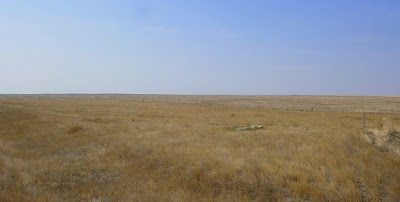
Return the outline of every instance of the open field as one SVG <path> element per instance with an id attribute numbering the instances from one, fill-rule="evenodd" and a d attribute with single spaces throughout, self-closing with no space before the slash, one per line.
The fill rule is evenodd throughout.
<path id="1" fill-rule="evenodd" d="M 361 96 L 301 96 L 297 95 L 287 96 L 243 96 L 201 95 L 124 95 L 118 94 L 114 95 L 110 94 L 90 95 L 85 95 L 73 94 L 71 95 L 30 95 L 29 98 L 41 99 L 70 100 L 85 100 L 90 99 L 103 100 L 107 100 L 111 101 L 116 99 L 118 100 L 135 101 L 158 102 L 191 104 L 212 105 L 220 105 L 237 106 L 247 108 L 270 109 L 305 111 L 309 111 L 313 110 L 320 111 L 349 112 L 370 112 L 393 113 L 400 113 L 400 97 Z M 21 99 L 26 99 L 28 96 L 20 95 L 3 95 L 3 98 L 11 97 Z"/>
<path id="2" fill-rule="evenodd" d="M 374 146 L 363 137 L 361 112 L 367 112 L 367 128 L 378 129 L 388 125 L 392 128 L 400 128 L 400 97 L 291 96 L 190 96 L 126 95 L 0 95 L 0 201 L 73 201 L 77 200 L 108 201 L 243 201 L 339 200 L 360 201 L 400 201 L 400 155 Z M 253 124 L 264 125 L 261 130 L 235 131 L 235 127 Z"/>

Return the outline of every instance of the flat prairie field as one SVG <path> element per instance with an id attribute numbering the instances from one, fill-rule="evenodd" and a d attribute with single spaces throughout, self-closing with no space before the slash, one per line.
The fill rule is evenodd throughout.
<path id="1" fill-rule="evenodd" d="M 364 137 L 368 130 L 379 130 L 390 127 L 392 132 L 400 128 L 400 97 L 318 96 L 196 96 L 162 95 L 0 95 L 0 201 L 254 201 L 400 201 L 400 156 L 395 147 L 400 144 L 400 136 L 390 135 L 391 147 L 383 147 L 376 138 L 369 141 Z M 240 130 L 247 126 L 263 126 L 258 129 Z M 363 129 L 363 111 L 366 116 L 365 125 Z"/>

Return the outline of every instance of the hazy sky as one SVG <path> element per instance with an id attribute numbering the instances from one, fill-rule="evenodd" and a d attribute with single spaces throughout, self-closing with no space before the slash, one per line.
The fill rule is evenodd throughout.
<path id="1" fill-rule="evenodd" d="M 186 94 L 353 94 L 400 95 L 400 0 L 337 0 L 333 1 L 315 0 L 250 0 L 197 0 L 121 1 L 79 0 L 49 1 L 39 0 L 0 1 L 0 93 L 141 93 Z"/>

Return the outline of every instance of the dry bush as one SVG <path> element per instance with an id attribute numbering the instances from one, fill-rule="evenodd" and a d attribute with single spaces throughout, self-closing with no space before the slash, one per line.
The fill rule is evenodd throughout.
<path id="1" fill-rule="evenodd" d="M 293 111 L 247 108 L 240 106 L 168 103 L 164 102 L 138 102 L 123 96 L 108 97 L 62 96 L 30 96 L 24 97 L 0 97 L 0 201 L 234 201 L 282 201 L 286 200 L 343 201 L 400 201 L 400 163 L 398 155 L 378 150 L 360 137 L 361 125 L 361 114 L 350 112 Z M 368 127 L 378 128 L 382 117 L 392 120 L 392 129 L 400 125 L 399 114 L 368 114 Z M 264 126 L 263 130 L 234 131 L 235 126 L 259 124 Z M 388 133 L 388 141 L 397 142 L 397 133 Z"/>
<path id="2" fill-rule="evenodd" d="M 381 129 L 370 129 L 366 131 L 363 135 L 367 141 L 384 151 L 388 151 L 393 152 L 399 155 L 400 155 L 400 130 L 389 126 L 383 126 L 383 128 Z"/>

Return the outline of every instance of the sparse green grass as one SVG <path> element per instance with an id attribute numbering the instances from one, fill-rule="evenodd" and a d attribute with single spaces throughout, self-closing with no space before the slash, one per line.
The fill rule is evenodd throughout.
<path id="1" fill-rule="evenodd" d="M 184 104 L 155 101 L 149 102 L 135 101 L 123 96 L 108 99 L 80 96 L 56 99 L 43 96 L 0 98 L 0 201 L 58 201 L 62 200 L 147 201 L 192 201 L 309 200 L 348 200 L 352 201 L 367 200 L 400 200 L 400 157 L 394 153 L 380 150 L 364 139 L 360 113 L 347 112 L 296 111 L 248 108 L 238 105 L 205 104 L 189 103 Z M 380 119 L 385 116 L 395 127 L 400 125 L 400 114 L 368 113 L 368 124 L 369 128 L 380 128 Z M 226 130 L 240 125 L 263 125 L 265 129 L 246 131 Z"/>

